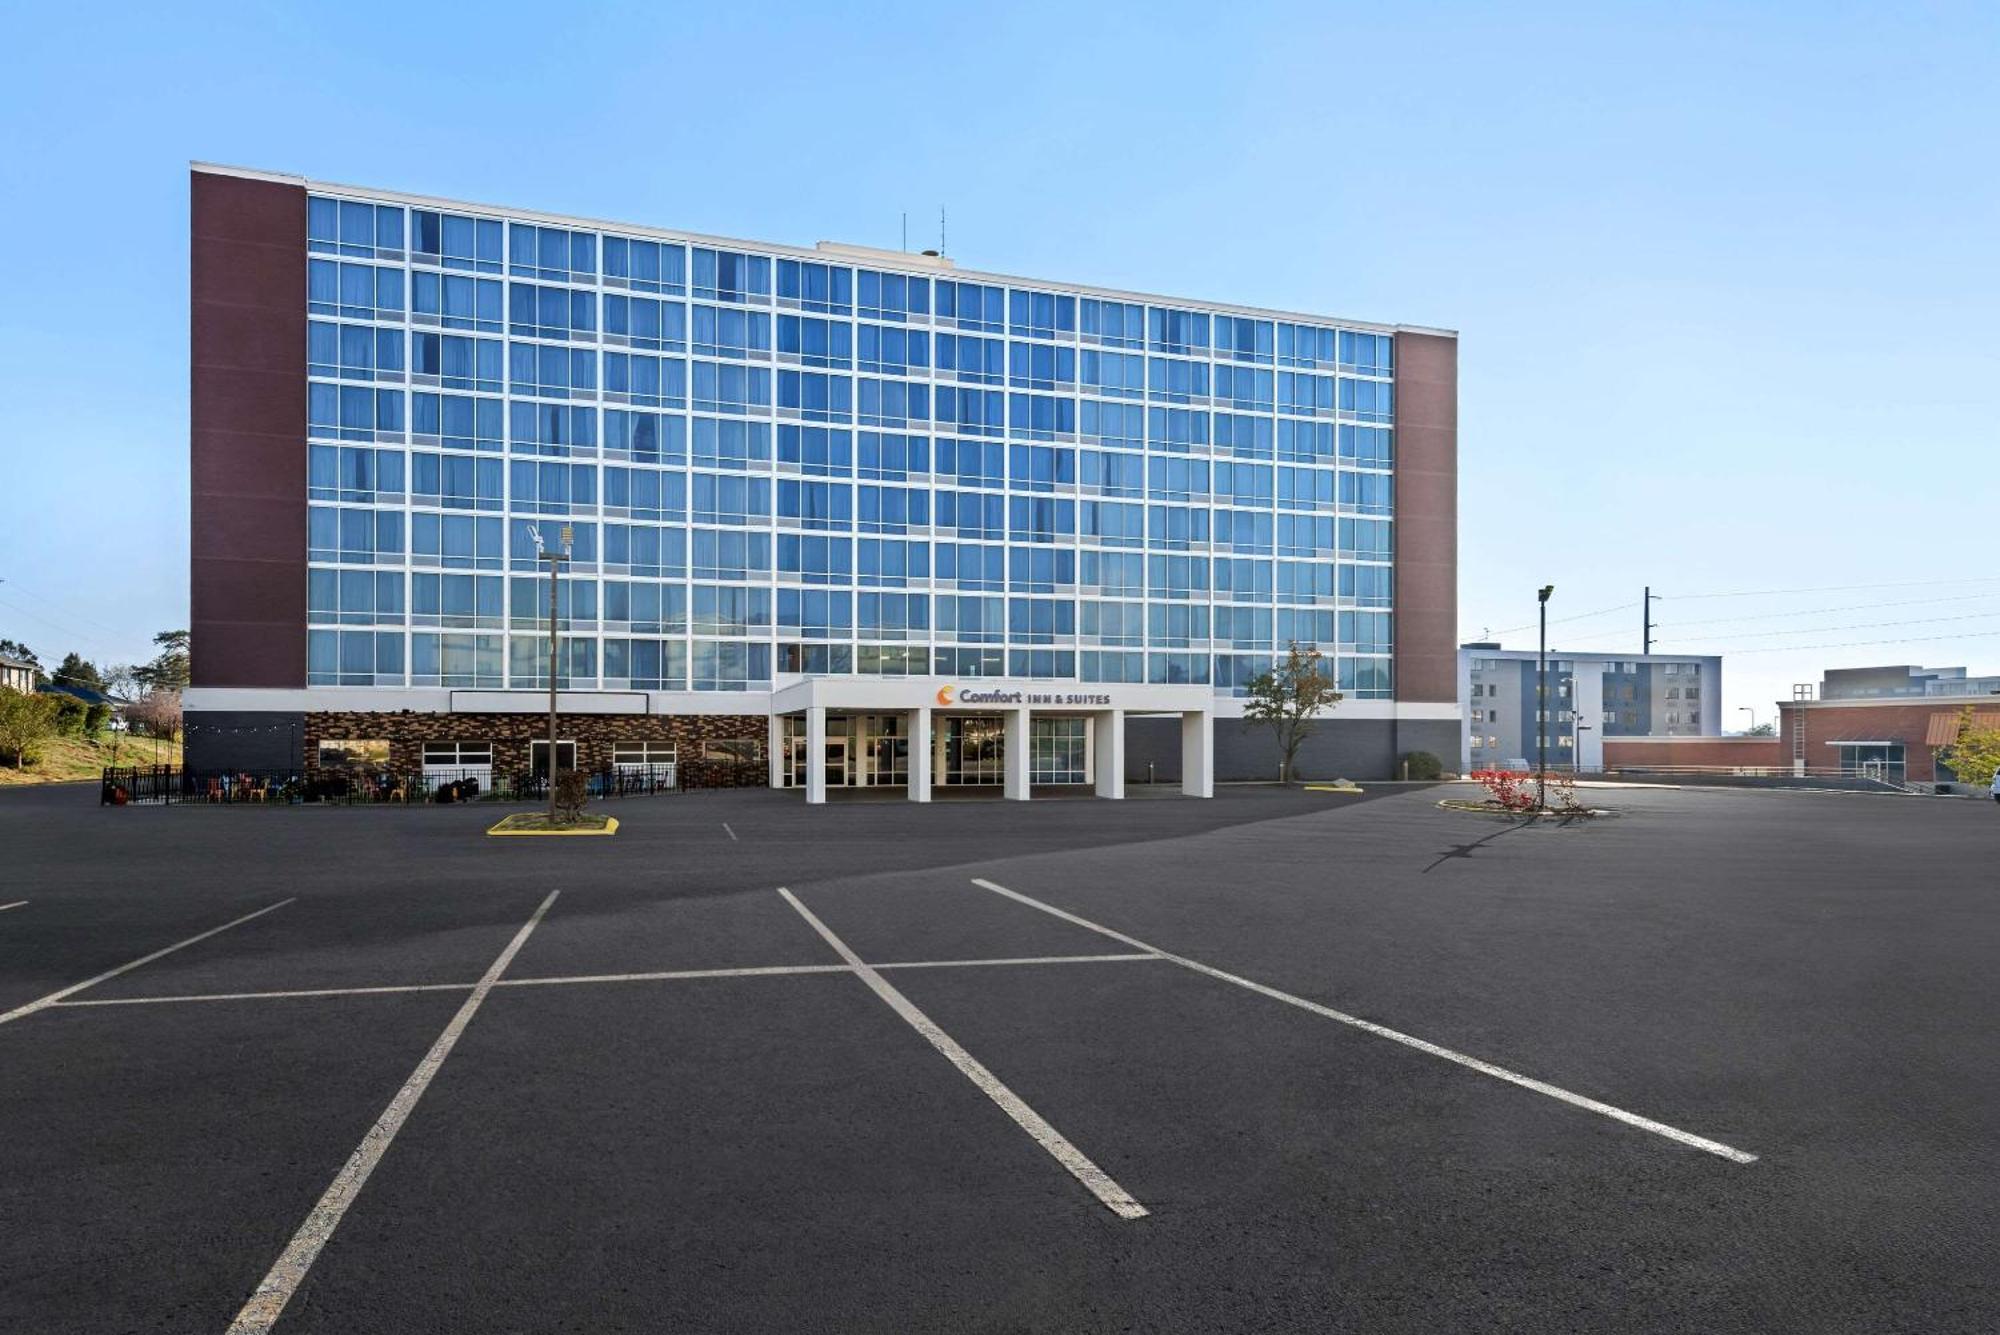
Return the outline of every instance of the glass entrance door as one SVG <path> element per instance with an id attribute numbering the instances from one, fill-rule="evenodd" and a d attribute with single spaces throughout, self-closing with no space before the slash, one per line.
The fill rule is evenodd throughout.
<path id="1" fill-rule="evenodd" d="M 825 773 L 827 786 L 846 786 L 850 783 L 849 742 L 847 738 L 827 738 L 825 745 Z M 808 752 L 806 739 L 801 735 L 788 738 L 787 759 L 787 772 L 788 786 L 802 789 L 808 786 L 806 759 Z"/>

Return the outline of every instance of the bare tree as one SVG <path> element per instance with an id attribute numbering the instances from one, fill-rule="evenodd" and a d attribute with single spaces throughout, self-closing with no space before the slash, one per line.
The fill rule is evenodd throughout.
<path id="1" fill-rule="evenodd" d="M 182 724 L 181 700 L 179 691 L 156 687 L 126 708 L 126 718 L 144 729 L 151 735 L 171 741 L 179 736 Z"/>
<path id="2" fill-rule="evenodd" d="M 1323 654 L 1293 641 L 1272 670 L 1257 677 L 1248 684 L 1244 712 L 1246 722 L 1268 725 L 1275 735 L 1281 755 L 1280 782 L 1294 782 L 1296 752 L 1313 729 L 1316 718 L 1342 700 L 1333 680 L 1322 670 Z"/>

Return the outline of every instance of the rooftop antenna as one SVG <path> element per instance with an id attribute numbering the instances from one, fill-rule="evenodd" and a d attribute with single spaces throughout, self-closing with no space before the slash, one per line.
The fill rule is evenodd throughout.
<path id="1" fill-rule="evenodd" d="M 941 256 L 947 253 L 946 248 L 946 217 L 945 208 L 941 204 L 939 225 L 940 229 L 939 252 Z"/>

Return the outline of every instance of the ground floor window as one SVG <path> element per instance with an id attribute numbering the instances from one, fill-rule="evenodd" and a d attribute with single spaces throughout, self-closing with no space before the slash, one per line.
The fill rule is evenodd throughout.
<path id="1" fill-rule="evenodd" d="M 548 770 L 548 741 L 544 739 L 530 742 L 530 766 L 533 774 L 546 777 Z M 573 740 L 558 740 L 558 762 L 562 770 L 574 770 L 577 763 L 577 743 Z"/>
<path id="2" fill-rule="evenodd" d="M 668 766 L 675 764 L 677 757 L 677 747 L 674 742 L 661 740 L 645 740 L 641 741 L 618 741 L 613 744 L 613 764 L 620 768 L 642 768 Z"/>
<path id="3" fill-rule="evenodd" d="M 1087 781 L 1087 739 L 1090 721 L 1083 718 L 1036 718 L 1030 720 L 1029 741 L 1029 776 L 1031 784 L 1080 784 Z"/>
<path id="4" fill-rule="evenodd" d="M 1904 743 L 1898 742 L 1845 742 L 1838 744 L 1840 769 L 1842 775 L 1874 778 L 1897 784 L 1903 784 L 1906 772 Z"/>
<path id="5" fill-rule="evenodd" d="M 702 760 L 712 762 L 734 764 L 755 764 L 759 759 L 760 745 L 755 739 L 745 738 L 730 739 L 709 739 L 703 743 Z"/>
<path id="6" fill-rule="evenodd" d="M 390 742 L 386 739 L 323 739 L 318 745 L 317 762 L 319 769 L 357 772 L 387 769 L 390 759 Z"/>
<path id="7" fill-rule="evenodd" d="M 1001 784 L 1004 779 L 1004 719 L 997 717 L 948 717 L 937 722 L 944 733 L 945 762 L 940 772 L 941 781 L 948 784 Z"/>

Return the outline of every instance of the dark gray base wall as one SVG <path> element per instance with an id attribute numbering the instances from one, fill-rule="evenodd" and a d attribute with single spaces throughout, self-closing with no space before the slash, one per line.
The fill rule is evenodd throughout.
<path id="1" fill-rule="evenodd" d="M 298 771 L 303 765 L 304 714 L 270 711 L 191 711 L 184 716 L 186 765 L 198 772 L 245 771 Z"/>
<path id="2" fill-rule="evenodd" d="M 1418 750 L 1432 752 L 1447 772 L 1457 769 L 1462 724 L 1456 720 L 1341 720 L 1336 718 L 1320 721 L 1302 744 L 1297 757 L 1297 779 L 1308 780 L 1397 778 L 1401 755 Z M 1220 717 L 1214 723 L 1216 781 L 1277 780 L 1281 758 L 1271 729 Z M 1178 782 L 1180 778 L 1180 724 L 1177 718 L 1131 717 L 1126 724 L 1126 781 Z"/>

